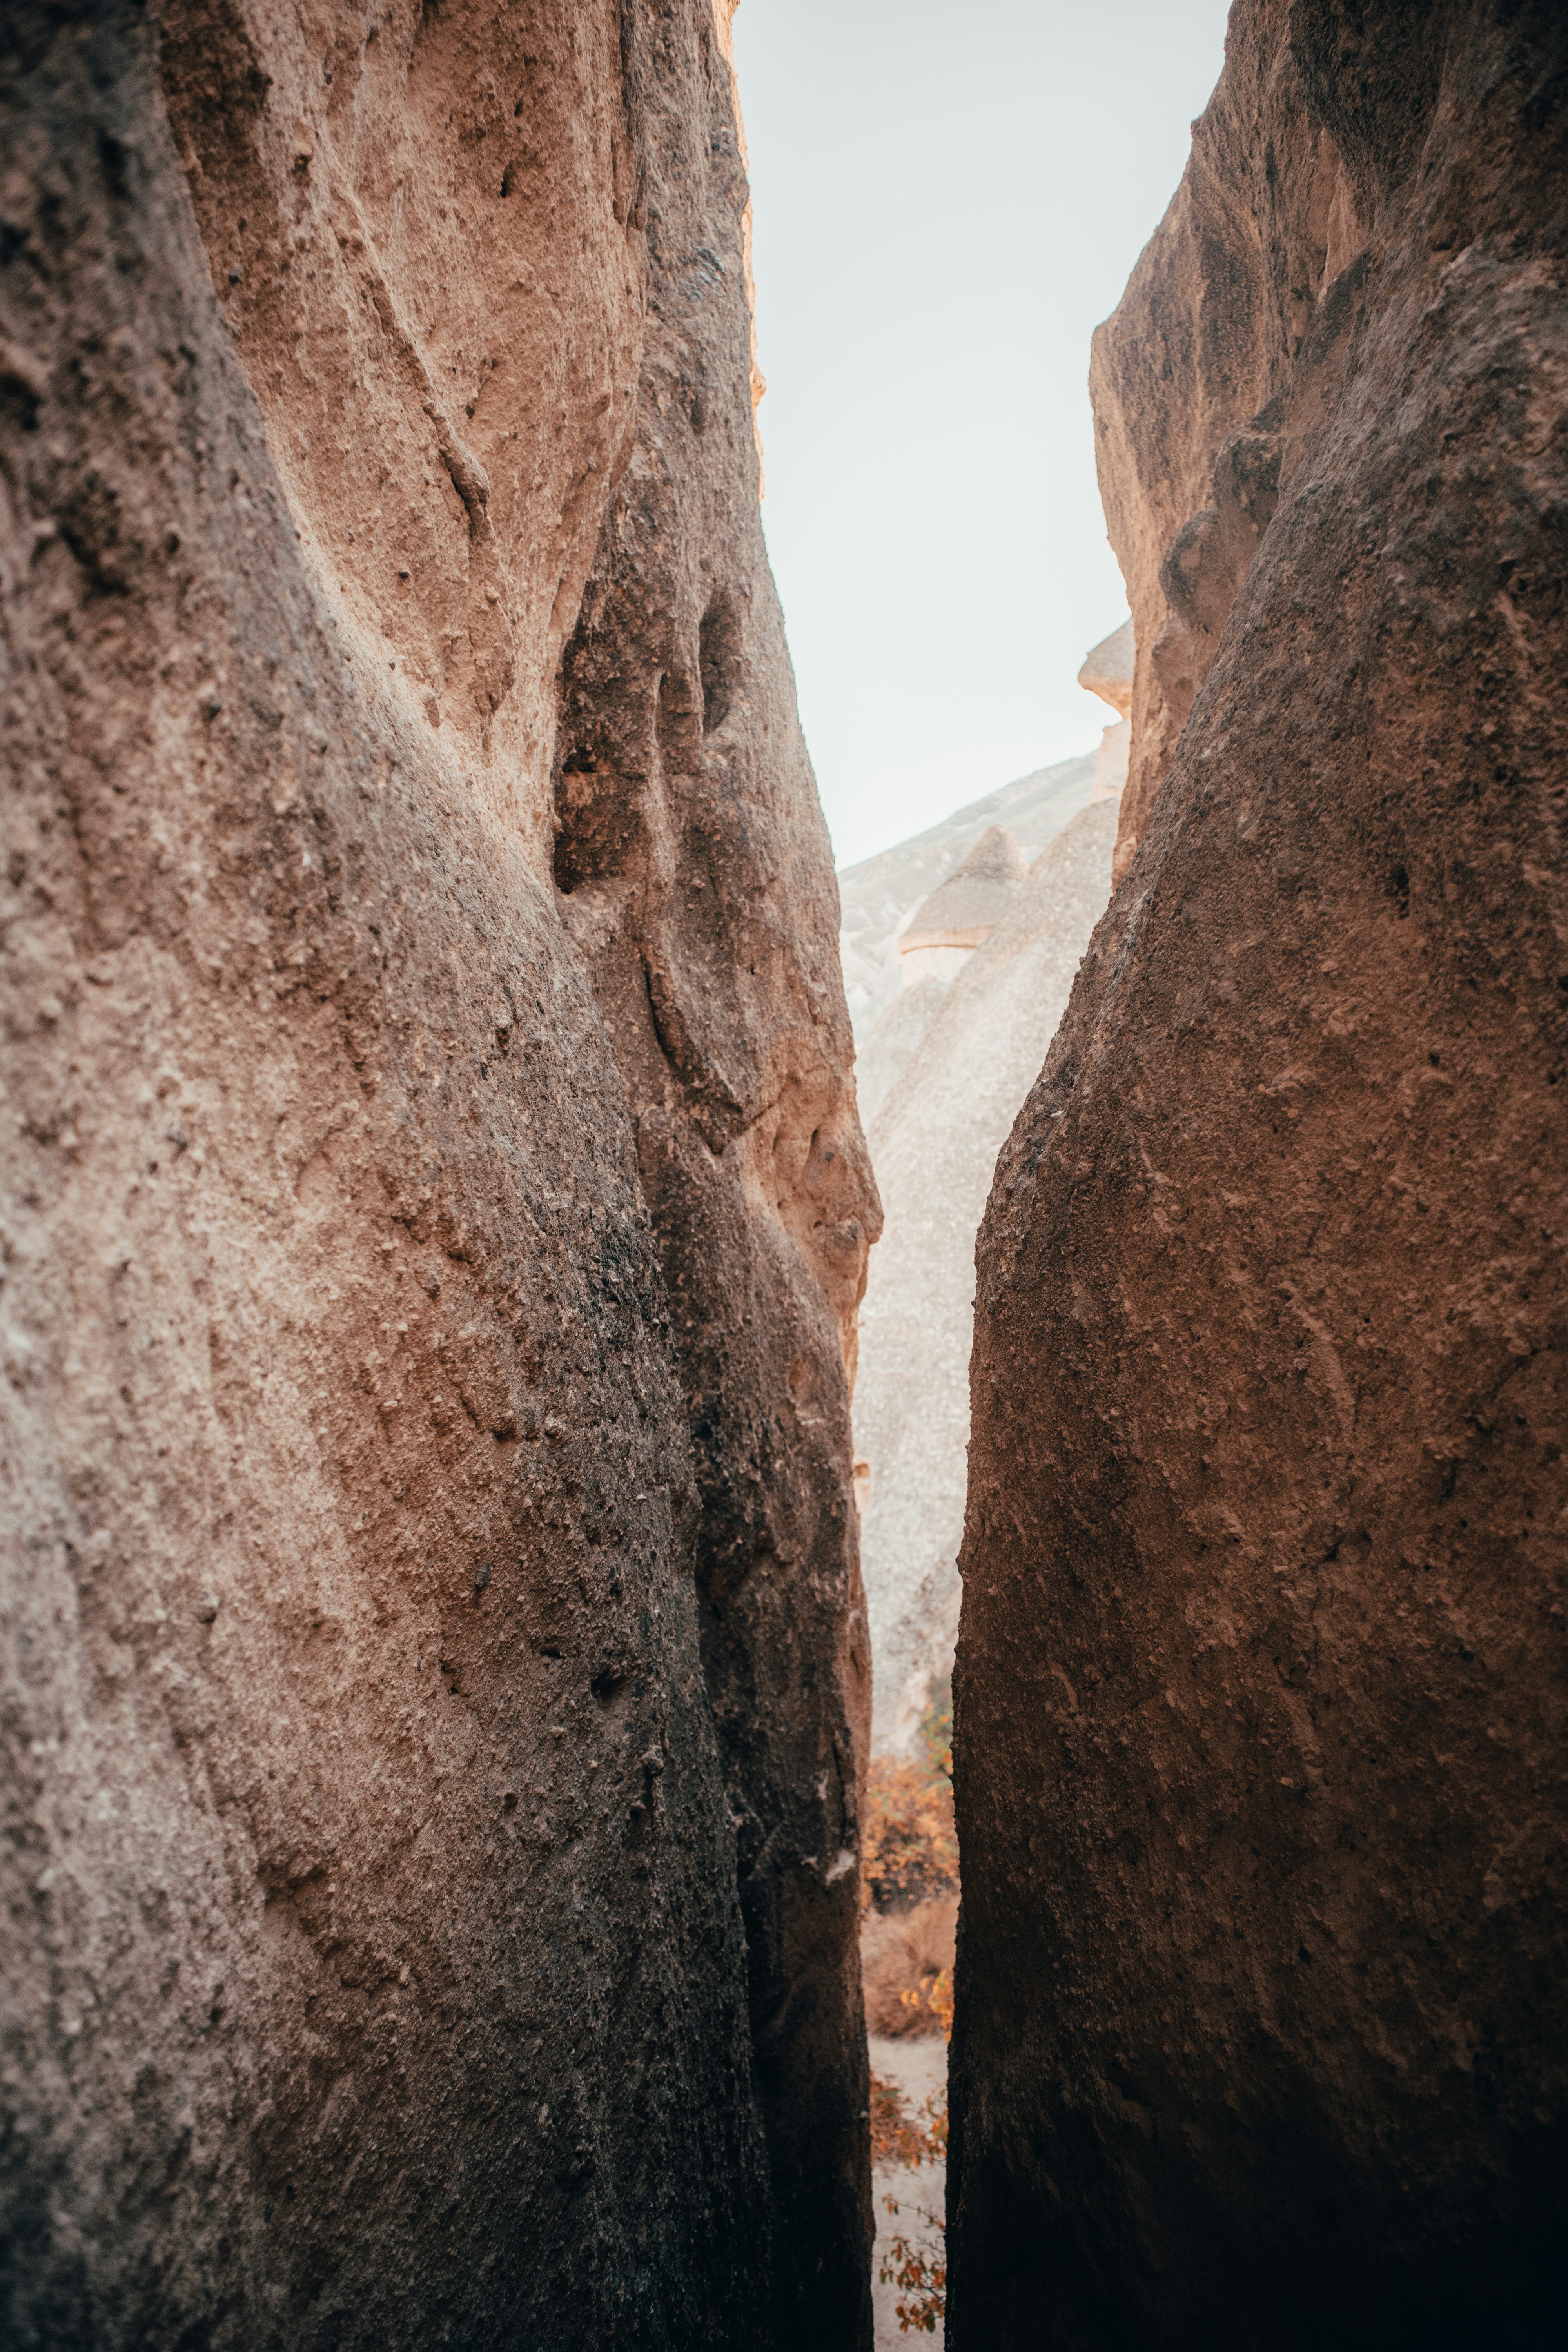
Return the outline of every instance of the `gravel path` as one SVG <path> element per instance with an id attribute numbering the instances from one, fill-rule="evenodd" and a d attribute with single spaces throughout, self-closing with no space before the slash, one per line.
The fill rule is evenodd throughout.
<path id="1" fill-rule="evenodd" d="M 942 2243 L 941 2223 L 944 2215 L 945 2166 L 940 2163 L 913 2168 L 897 2166 L 875 2169 L 873 2177 L 877 2232 L 872 2275 L 875 2322 L 874 2352 L 891 2352 L 895 2347 L 942 2346 L 945 2335 L 940 2321 L 934 2334 L 901 2332 L 895 2310 L 900 2290 L 881 2284 L 878 2274 L 895 2232 L 938 2249 Z M 900 2090 L 912 2115 L 931 2093 L 945 2086 L 947 2045 L 939 2034 L 917 2040 L 886 2038 L 874 2035 L 868 2039 L 871 2071 Z M 897 2218 L 889 2214 L 885 2199 L 891 2193 L 901 2207 Z"/>

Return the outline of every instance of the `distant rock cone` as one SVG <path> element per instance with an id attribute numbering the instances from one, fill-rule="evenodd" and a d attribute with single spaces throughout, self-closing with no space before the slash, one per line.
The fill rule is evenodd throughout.
<path id="1" fill-rule="evenodd" d="M 931 976 L 951 981 L 973 951 L 984 943 L 1023 882 L 1027 868 L 1015 835 L 1004 825 L 989 826 L 956 870 L 920 905 L 900 940 L 900 977 L 905 988 Z"/>
<path id="2" fill-rule="evenodd" d="M 997 823 L 1014 833 L 1026 866 L 1050 843 L 1095 793 L 1096 754 L 1091 751 L 1026 775 L 962 807 L 924 831 L 841 870 L 838 877 L 841 915 L 840 952 L 845 983 L 859 1055 L 863 1055 L 878 1021 L 902 984 L 900 939 L 921 902 L 952 875 L 988 826 Z M 870 1117 L 861 1086 L 862 1116 Z"/>

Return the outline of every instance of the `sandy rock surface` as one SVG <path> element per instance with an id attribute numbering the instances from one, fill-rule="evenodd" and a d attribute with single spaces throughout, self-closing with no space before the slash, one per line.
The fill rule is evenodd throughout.
<path id="1" fill-rule="evenodd" d="M 862 1552 L 877 1671 L 874 1736 L 877 1748 L 910 1753 L 928 1703 L 931 1679 L 951 1664 L 960 1595 L 956 1559 L 963 1525 L 975 1239 L 997 1157 L 1067 1003 L 1079 959 L 1108 897 L 1117 804 L 1109 801 L 1079 811 L 1033 866 L 984 943 L 967 961 L 876 1115 L 869 1139 L 887 1220 L 885 1234 L 874 1254 L 862 1312 L 855 1412 L 856 1453 L 870 1472 L 862 1528 Z"/>
<path id="2" fill-rule="evenodd" d="M 944 1002 L 952 982 L 930 971 L 892 996 L 856 1056 L 857 1105 L 868 1127 L 874 1124 L 879 1109 L 913 1059 Z"/>
<path id="3" fill-rule="evenodd" d="M 1565 319 L 1568 25 L 1547 5 L 1250 5 L 1233 9 L 1226 75 L 1197 131 L 1188 177 L 1098 346 L 1095 387 L 1109 512 L 1137 618 L 1138 674 L 1121 879 L 1048 1059 L 1000 1161 L 981 1238 L 955 1747 L 963 1877 L 952 2079 L 952 2343 L 969 2347 L 1547 2344 L 1558 2332 L 1565 2222 L 1563 1243 L 1568 1006 L 1562 853 Z"/>
<path id="4" fill-rule="evenodd" d="M 945 952 L 966 952 L 983 945 L 1027 875 L 1028 863 L 1014 834 L 1005 825 L 987 826 L 951 875 L 931 892 L 903 928 L 900 935 L 900 975 L 907 984 L 926 971 L 926 956 Z"/>
<path id="5" fill-rule="evenodd" d="M 60 10 L 22 0 L 0 20 L 0 553 L 5 595 L 4 1580 L 0 2334 L 10 2346 L 708 2345 L 868 2342 L 870 2225 L 853 1853 L 868 1676 L 849 1496 L 846 1348 L 877 1207 L 854 1115 L 833 886 L 758 525 L 738 124 L 722 41 L 708 2 L 292 9 L 219 0 Z"/>
<path id="6" fill-rule="evenodd" d="M 898 2315 L 898 2306 L 913 2299 L 897 2284 L 896 2237 L 926 2252 L 929 2259 L 941 2256 L 943 2246 L 947 2164 L 937 2159 L 916 2166 L 895 2165 L 877 2166 L 872 2175 L 877 2236 L 873 2264 L 874 2352 L 890 2352 L 912 2343 L 941 2347 L 946 2339 L 941 2319 L 933 2330 L 905 2330 Z M 945 2094 L 948 2048 L 939 2032 L 915 2039 L 871 2034 L 868 2046 L 872 2074 L 901 2093 L 910 2117 L 921 2118 L 929 2101 Z M 879 2275 L 884 2263 L 896 2275 L 884 2284 Z"/>

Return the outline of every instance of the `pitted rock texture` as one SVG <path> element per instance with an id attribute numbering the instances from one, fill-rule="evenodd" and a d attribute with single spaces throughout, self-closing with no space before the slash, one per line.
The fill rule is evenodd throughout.
<path id="1" fill-rule="evenodd" d="M 1280 68 L 1277 44 L 1247 38 L 1254 11 L 1232 12 L 1232 27 L 1243 35 L 1214 99 L 1194 129 L 1191 161 L 1163 220 L 1135 268 L 1121 307 L 1094 336 L 1090 372 L 1100 482 L 1109 530 L 1127 583 L 1135 642 L 1130 751 L 1115 866 L 1118 882 L 1129 868 L 1237 588 L 1279 497 L 1283 425 L 1268 403 L 1318 354 L 1329 369 L 1357 282 L 1345 272 L 1367 248 L 1368 170 L 1343 151 L 1293 61 Z M 1337 0 L 1309 0 L 1300 13 L 1300 46 L 1342 43 L 1345 72 L 1354 78 L 1361 40 Z M 1298 401 L 1291 411 L 1295 439 L 1314 427 Z M 1402 59 L 1394 72 L 1419 79 L 1426 68 Z M 1232 218 L 1238 197 L 1248 206 L 1249 227 Z"/>
<path id="2" fill-rule="evenodd" d="M 1565 456 L 1568 25 L 1555 7 L 1258 2 L 1233 9 L 1225 77 L 1197 132 L 1189 176 L 1099 347 L 1097 386 L 1120 414 L 1107 500 L 1139 627 L 1134 776 L 1170 763 L 1042 1074 L 1000 1159 L 980 1244 L 955 1749 L 964 1883 L 952 2063 L 949 2341 L 966 2347 L 1547 2344 L 1560 2327 L 1565 2161 L 1563 1269 L 1568 933 L 1563 879 Z M 1196 698 L 1155 709 L 1142 661 L 1160 599 L 1181 621 Z"/>
<path id="3" fill-rule="evenodd" d="M 868 1697 L 848 1479 L 845 1344 L 877 1211 L 853 1115 L 833 887 L 757 525 L 737 122 L 721 27 L 707 5 L 249 8 L 237 0 L 58 9 L 21 2 L 0 24 L 0 551 L 5 593 L 4 1584 L 0 2333 L 9 2346 L 703 2345 L 868 2339 L 868 2210 L 853 1866 L 858 1745 Z M 579 869 L 575 753 L 615 739 L 625 825 L 653 844 L 610 942 Z M 626 632 L 611 688 L 586 674 L 612 626 Z"/>

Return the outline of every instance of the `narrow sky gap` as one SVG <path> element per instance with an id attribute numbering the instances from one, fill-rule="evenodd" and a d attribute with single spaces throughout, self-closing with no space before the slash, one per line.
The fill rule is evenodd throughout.
<path id="1" fill-rule="evenodd" d="M 841 866 L 921 828 L 1016 775 L 1093 747 L 1106 715 L 1073 681 L 1083 654 L 1127 609 L 1100 509 L 1086 380 L 1092 328 L 1110 312 L 1179 181 L 1191 131 L 1223 65 L 1225 0 L 1134 0 L 1092 11 L 1062 0 L 984 0 L 960 16 L 922 0 L 742 0 L 734 32 L 752 184 L 767 541 L 785 611 L 805 730 Z"/>

